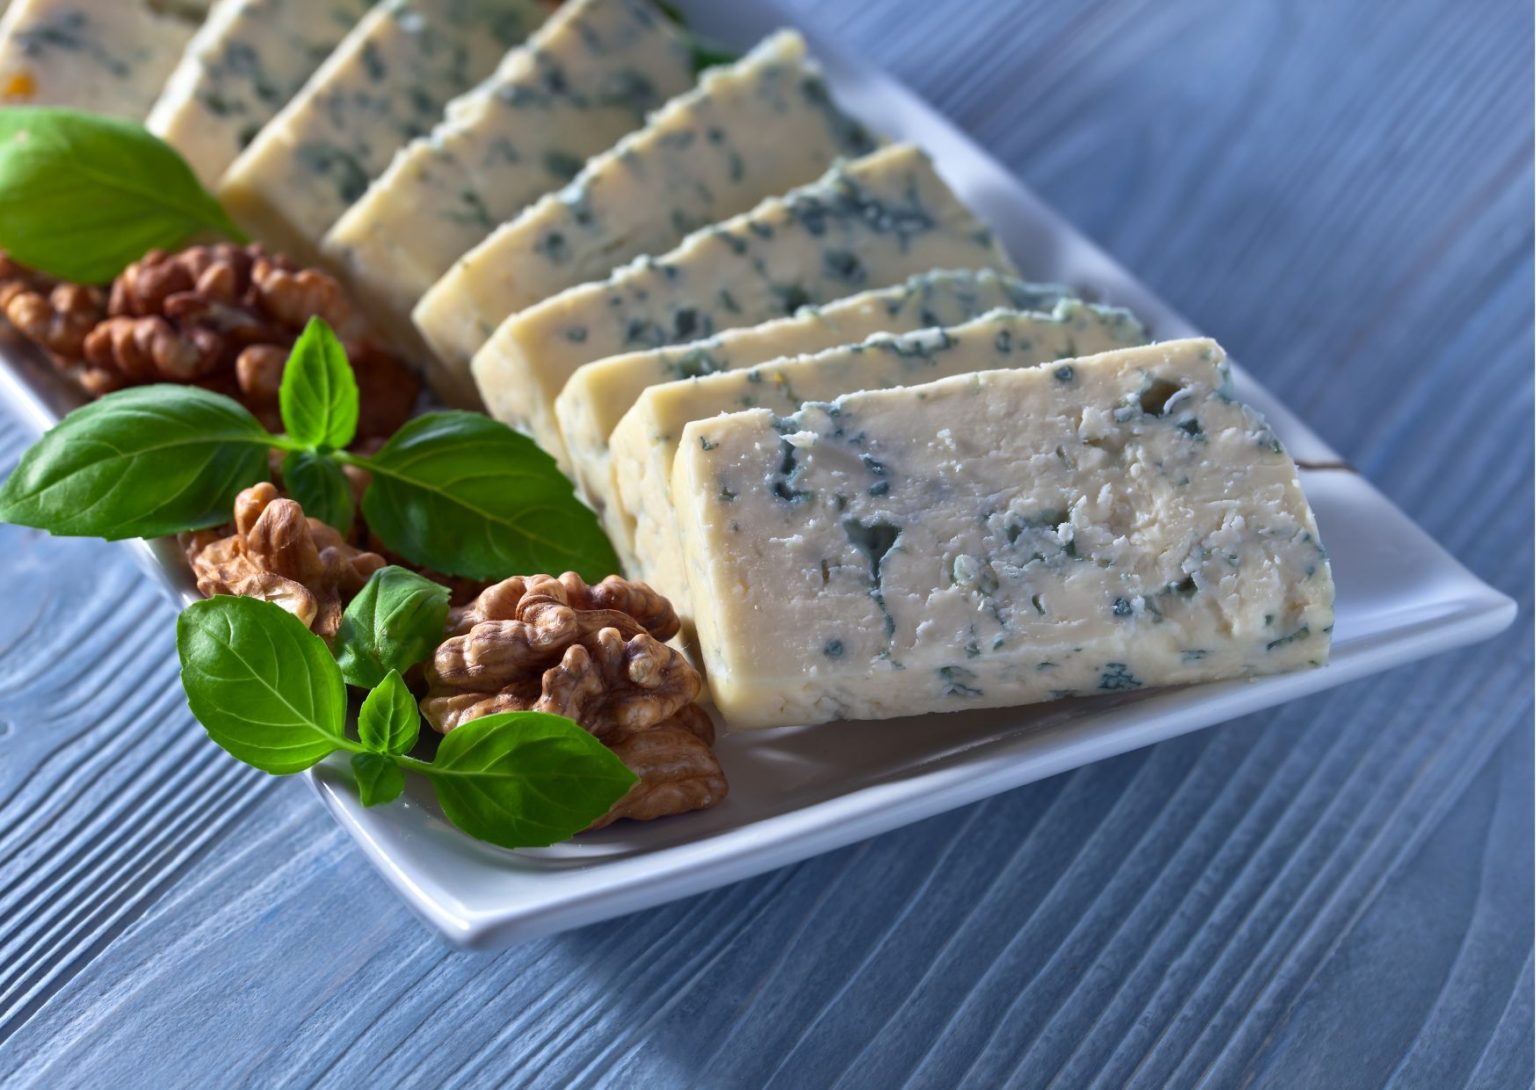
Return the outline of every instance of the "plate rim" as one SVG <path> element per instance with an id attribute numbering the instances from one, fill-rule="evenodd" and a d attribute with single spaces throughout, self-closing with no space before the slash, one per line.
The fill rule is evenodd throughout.
<path id="1" fill-rule="evenodd" d="M 1513 622 L 1518 604 L 1485 584 L 1481 595 L 1466 597 L 1458 610 L 1393 632 L 1391 639 L 1326 668 L 1260 679 L 1272 686 L 1260 701 L 1244 701 L 1241 693 L 1254 682 L 1244 679 L 1156 692 L 1125 706 L 1134 723 L 1093 721 L 1093 729 L 1065 742 L 1053 755 L 1020 759 L 1018 742 L 998 742 L 979 776 L 974 762 L 956 762 L 891 783 L 874 783 L 707 837 L 602 865 L 627 871 L 598 890 L 575 890 L 496 909 L 453 905 L 407 868 L 376 835 L 338 767 L 324 764 L 306 774 L 315 793 L 404 900 L 452 944 L 468 950 L 495 950 L 698 894 L 828 852 L 1033 782 L 1315 694 L 1412 661 L 1490 638 Z M 1179 697 L 1199 691 L 1198 703 L 1181 707 Z"/>

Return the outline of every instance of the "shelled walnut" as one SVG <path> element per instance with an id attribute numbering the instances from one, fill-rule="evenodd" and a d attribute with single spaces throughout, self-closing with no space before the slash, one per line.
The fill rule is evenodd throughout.
<path id="1" fill-rule="evenodd" d="M 419 391 L 419 380 L 403 362 L 369 338 L 334 279 L 319 269 L 298 269 L 285 256 L 268 254 L 260 245 L 217 244 L 188 247 L 174 253 L 153 251 L 124 270 L 106 292 L 92 286 L 58 283 L 0 255 L 0 310 L 17 330 L 39 345 L 89 393 L 96 396 L 124 386 L 156 382 L 192 383 L 236 397 L 271 429 L 279 427 L 278 390 L 289 349 L 311 317 L 323 317 L 344 341 L 358 382 L 361 404 L 358 437 L 388 436 L 408 418 Z"/>
<path id="2" fill-rule="evenodd" d="M 305 517 L 298 502 L 280 497 L 275 486 L 266 481 L 241 491 L 234 504 L 234 533 L 222 536 L 216 531 L 187 535 L 183 542 L 200 592 L 205 595 L 226 594 L 254 597 L 282 606 L 327 640 L 335 636 L 345 605 L 385 562 L 381 556 L 350 546 L 335 529 L 318 520 Z"/>
<path id="3" fill-rule="evenodd" d="M 715 734 L 713 724 L 705 710 L 694 704 L 683 708 L 678 714 L 646 730 L 632 732 L 609 744 L 611 749 L 640 780 L 592 829 L 601 828 L 619 819 L 646 820 L 708 808 L 723 800 L 728 790 L 727 780 L 712 750 Z"/>
<path id="4" fill-rule="evenodd" d="M 728 785 L 711 748 L 714 734 L 708 715 L 694 703 L 703 687 L 700 676 L 681 654 L 663 642 L 678 633 L 679 621 L 669 602 L 648 587 L 612 576 L 591 587 L 573 572 L 556 578 L 546 575 L 515 577 L 487 588 L 473 602 L 450 613 L 449 636 L 425 670 L 430 690 L 420 706 L 434 728 L 445 733 L 470 720 L 501 711 L 541 710 L 573 719 L 609 746 L 641 779 L 597 826 L 625 817 L 643 820 L 712 806 L 724 798 Z"/>

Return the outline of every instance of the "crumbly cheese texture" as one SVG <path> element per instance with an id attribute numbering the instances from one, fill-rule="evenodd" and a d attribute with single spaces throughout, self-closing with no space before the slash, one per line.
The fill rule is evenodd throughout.
<path id="1" fill-rule="evenodd" d="M 610 535 L 633 573 L 672 599 L 685 619 L 693 615 L 671 487 L 672 470 L 682 437 L 691 422 L 747 409 L 765 408 L 780 416 L 791 415 L 807 402 L 829 401 L 857 391 L 913 386 L 956 375 L 1025 366 L 1146 343 L 1146 331 L 1128 311 L 1063 300 L 1048 314 L 1001 310 L 960 325 L 897 336 L 879 335 L 861 343 L 745 369 L 647 388 L 614 431 L 611 481 L 603 514 Z"/>
<path id="2" fill-rule="evenodd" d="M 898 285 L 861 292 L 822 306 L 805 306 L 792 316 L 729 331 L 683 345 L 620 354 L 582 366 L 567 382 L 555 403 L 557 421 L 580 485 L 590 501 L 600 505 L 608 493 L 610 434 L 647 386 L 749 367 L 781 357 L 812 353 L 835 346 L 853 344 L 879 332 L 899 333 L 958 324 L 999 307 L 1028 311 L 1048 310 L 1069 294 L 1059 285 L 1031 284 L 991 270 L 937 270 L 919 274 Z"/>
<path id="3" fill-rule="evenodd" d="M 509 318 L 474 359 L 472 372 L 491 414 L 529 433 L 569 469 L 552 402 L 578 366 L 616 353 L 692 341 L 724 329 L 754 325 L 866 289 L 898 283 L 917 272 L 944 267 L 988 267 L 1012 271 L 992 235 L 957 199 L 919 149 L 896 144 L 834 169 L 818 182 L 767 200 L 749 212 L 696 232 L 664 256 L 640 258 L 603 281 L 579 286 Z"/>
<path id="4" fill-rule="evenodd" d="M 447 102 L 490 75 L 507 49 L 522 42 L 542 23 L 547 10 L 536 0 L 383 0 L 348 34 L 295 98 L 265 127 L 226 172 L 218 194 L 234 218 L 254 236 L 304 263 L 319 263 L 322 236 L 385 168 L 398 148 L 432 130 Z"/>
<path id="5" fill-rule="evenodd" d="M 541 199 L 467 253 L 423 299 L 414 317 L 439 359 L 464 367 L 504 318 L 573 286 L 600 279 L 631 258 L 668 251 L 693 230 L 749 209 L 759 201 L 820 177 L 837 158 L 863 155 L 875 146 L 869 132 L 835 108 L 819 69 L 807 59 L 803 39 L 792 31 L 772 35 L 737 63 L 705 71 L 697 88 L 665 105 L 644 127 L 591 161 L 568 186 Z"/>
<path id="6" fill-rule="evenodd" d="M 239 154 L 296 94 L 370 7 L 370 0 L 224 0 L 195 34 L 148 116 L 145 127 L 178 149 L 207 187 L 214 187 Z"/>
<path id="7" fill-rule="evenodd" d="M 570 0 L 521 48 L 511 51 L 490 80 L 448 105 L 445 119 L 427 136 L 410 143 L 329 232 L 322 249 L 377 325 L 399 339 L 418 340 L 409 315 L 422 296 L 463 254 L 536 199 L 569 182 L 588 158 L 644 123 L 647 113 L 690 86 L 693 80 L 692 50 L 649 0 Z M 478 401 L 464 358 L 457 367 L 429 371 L 440 395 L 459 403 Z"/>
<path id="8" fill-rule="evenodd" d="M 673 476 L 699 635 L 714 700 L 731 727 L 748 728 L 1001 706 L 1319 667 L 1329 655 L 1334 600 L 1330 569 L 1294 465 L 1261 417 L 1232 399 L 1221 350 L 1209 340 L 1186 340 L 1028 368 L 961 376 L 907 389 L 859 393 L 782 418 L 759 409 L 693 423 L 686 429 Z"/>
<path id="9" fill-rule="evenodd" d="M 160 12 L 147 3 L 134 0 L 15 0 L 0 19 L 0 106 L 34 105 L 72 108 L 137 120 L 145 118 L 197 27 L 194 20 Z"/>

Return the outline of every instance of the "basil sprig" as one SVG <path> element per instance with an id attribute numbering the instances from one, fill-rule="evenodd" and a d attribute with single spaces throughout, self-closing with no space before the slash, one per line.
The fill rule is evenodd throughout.
<path id="1" fill-rule="evenodd" d="M 337 752 L 348 752 L 362 802 L 369 807 L 391 801 L 404 791 L 404 772 L 426 775 L 448 820 L 473 837 L 508 848 L 545 846 L 568 838 L 604 815 L 636 782 L 636 776 L 609 750 L 572 720 L 536 712 L 501 713 L 469 722 L 446 735 L 433 762 L 409 756 L 419 731 L 419 712 L 398 671 L 392 669 L 362 702 L 356 740 L 345 731 L 346 687 L 342 672 L 322 640 L 281 607 L 257 599 L 220 596 L 191 604 L 178 618 L 178 649 L 189 706 L 212 740 L 241 761 L 276 775 L 300 771 Z"/>
<path id="2" fill-rule="evenodd" d="M 104 284 L 152 249 L 172 249 L 198 234 L 212 233 L 243 242 L 246 238 L 175 150 L 133 122 L 66 109 L 13 106 L 0 110 L 0 226 L 0 247 L 17 261 L 59 279 Z"/>
<path id="3" fill-rule="evenodd" d="M 71 536 L 148 537 L 213 526 L 228 521 L 236 493 L 266 477 L 268 449 L 284 450 L 284 485 L 309 513 L 345 531 L 352 523 L 352 491 L 340 467 L 351 464 L 371 474 L 361 502 L 371 528 L 389 548 L 415 564 L 451 575 L 492 580 L 523 572 L 575 570 L 594 582 L 619 569 L 617 557 L 592 512 L 580 503 L 553 460 L 526 437 L 487 417 L 465 412 L 431 412 L 408 422 L 377 454 L 366 456 L 339 449 L 356 434 L 359 393 L 340 341 L 322 320 L 314 318 L 296 344 L 283 376 L 280 404 L 286 435 L 272 435 L 236 401 L 195 387 L 168 385 L 138 387 L 109 395 L 69 414 L 29 450 L 0 489 L 0 520 Z"/>

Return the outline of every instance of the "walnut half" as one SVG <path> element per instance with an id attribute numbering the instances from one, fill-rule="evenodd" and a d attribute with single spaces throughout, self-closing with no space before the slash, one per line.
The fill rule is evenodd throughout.
<path id="1" fill-rule="evenodd" d="M 592 829 L 602 828 L 618 819 L 645 820 L 712 807 L 727 797 L 728 783 L 712 749 L 714 727 L 707 713 L 697 705 L 690 705 L 675 716 L 645 731 L 628 734 L 611 745 L 614 752 L 640 779 L 604 817 L 593 824 Z"/>
<path id="2" fill-rule="evenodd" d="M 711 806 L 725 797 L 727 782 L 712 751 L 713 725 L 695 702 L 702 689 L 702 678 L 681 654 L 663 642 L 678 632 L 679 621 L 669 602 L 649 587 L 612 576 L 590 587 L 574 572 L 556 578 L 546 575 L 514 577 L 485 589 L 473 602 L 450 613 L 448 637 L 425 670 L 429 688 L 421 710 L 435 729 L 445 733 L 470 720 L 503 711 L 536 710 L 571 717 L 611 748 L 641 780 L 595 828 L 622 817 L 644 820 Z"/>
<path id="3" fill-rule="evenodd" d="M 345 604 L 385 562 L 381 556 L 349 546 L 338 531 L 317 519 L 306 518 L 298 502 L 281 497 L 273 483 L 263 482 L 241 491 L 234 504 L 235 533 L 222 537 L 206 532 L 187 537 L 186 549 L 200 592 L 207 596 L 222 594 L 256 597 L 282 606 L 327 640 L 335 636 Z"/>
<path id="4" fill-rule="evenodd" d="M 696 699 L 703 685 L 698 674 L 681 654 L 661 641 L 677 633 L 678 621 L 668 602 L 642 584 L 632 584 L 616 576 L 590 587 L 573 572 L 559 576 L 515 577 L 489 587 L 470 604 L 450 614 L 450 637 L 440 646 L 428 668 L 429 694 L 421 705 L 428 720 L 443 733 L 471 719 L 501 711 L 538 710 L 573 718 L 606 742 L 633 731 L 644 730 L 672 716 Z"/>

